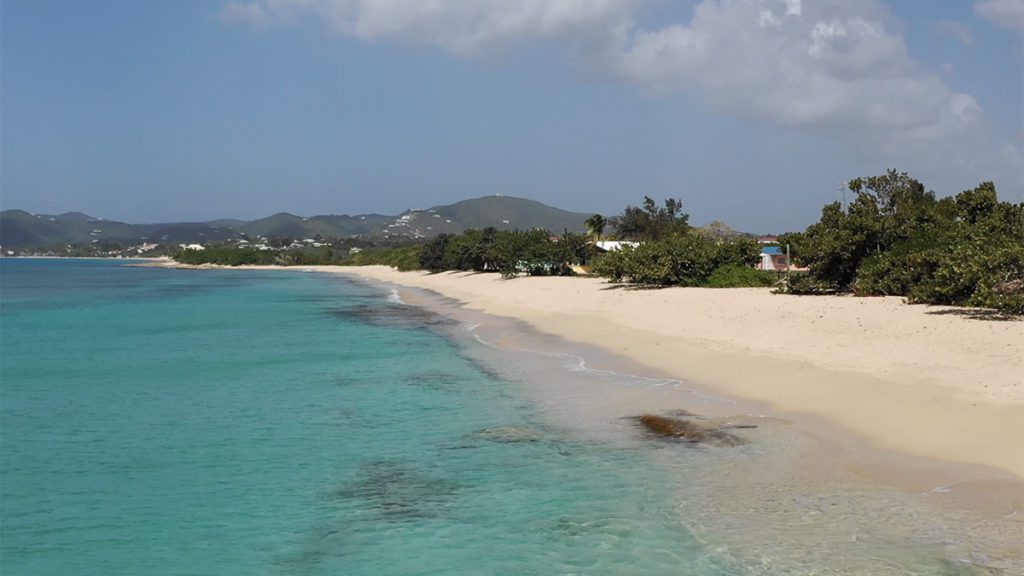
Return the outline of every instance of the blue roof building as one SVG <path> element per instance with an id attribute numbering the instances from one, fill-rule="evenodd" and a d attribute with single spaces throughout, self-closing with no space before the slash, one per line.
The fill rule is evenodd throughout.
<path id="1" fill-rule="evenodd" d="M 789 264 L 786 254 L 782 250 L 779 246 L 764 246 L 761 250 L 760 257 L 761 259 L 756 268 L 763 270 L 785 271 Z"/>

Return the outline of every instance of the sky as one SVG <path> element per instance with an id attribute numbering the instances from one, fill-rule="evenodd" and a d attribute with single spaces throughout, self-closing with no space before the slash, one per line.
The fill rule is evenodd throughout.
<path id="1" fill-rule="evenodd" d="M 992 179 L 1003 200 L 1024 201 L 1024 0 L 395 0 L 63 1 L 3 0 L 0 4 L 0 208 L 51 214 L 72 211 L 132 222 L 260 218 L 282 210 L 302 215 L 403 212 L 494 193 L 527 197 L 564 209 L 612 215 L 647 196 L 680 198 L 696 225 L 718 220 L 745 231 L 765 233 L 801 229 L 817 219 L 822 205 L 840 198 L 842 182 L 894 168 L 908 172 L 942 197 Z"/>

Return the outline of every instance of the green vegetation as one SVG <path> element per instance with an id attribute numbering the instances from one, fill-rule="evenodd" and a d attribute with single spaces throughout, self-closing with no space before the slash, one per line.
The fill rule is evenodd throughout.
<path id="1" fill-rule="evenodd" d="M 210 248 L 203 250 L 193 250 L 189 249 L 181 250 L 174 254 L 174 258 L 177 262 L 194 265 L 209 264 L 214 264 L 230 266 L 255 265 L 268 265 L 277 264 L 275 252 L 246 248 L 222 247 L 224 248 Z"/>
<path id="2" fill-rule="evenodd" d="M 769 272 L 767 276 L 751 268 L 758 261 L 760 249 L 755 241 L 746 237 L 705 234 L 688 226 L 689 215 L 682 211 L 682 203 L 677 199 L 667 199 L 661 208 L 649 197 L 645 197 L 642 208 L 627 206 L 622 214 L 609 220 L 619 237 L 640 242 L 636 247 L 626 246 L 595 258 L 591 272 L 614 281 L 657 286 L 768 286 L 776 279 Z"/>
<path id="3" fill-rule="evenodd" d="M 587 233 L 592 236 L 597 240 L 600 241 L 603 234 L 608 223 L 606 218 L 600 214 L 594 214 L 584 222 L 587 228 Z"/>
<path id="4" fill-rule="evenodd" d="M 740 267 L 750 267 L 757 263 L 760 250 L 758 244 L 752 239 L 716 240 L 697 234 L 688 232 L 681 235 L 645 242 L 635 247 L 624 247 L 616 251 L 605 254 L 596 259 L 591 272 L 617 282 L 627 282 L 644 285 L 669 286 L 710 286 L 710 280 L 717 271 L 716 281 L 725 283 L 727 279 L 733 287 L 742 279 L 738 273 L 728 271 Z M 752 284 L 738 284 L 742 286 L 764 286 L 761 275 L 756 275 Z"/>
<path id="5" fill-rule="evenodd" d="M 559 275 L 571 273 L 570 265 L 585 263 L 594 249 L 588 244 L 584 235 L 568 232 L 554 239 L 546 230 L 516 231 L 502 231 L 491 228 L 480 230 L 470 230 L 461 235 L 442 234 L 423 244 L 407 244 L 398 246 L 355 248 L 339 256 L 331 246 L 270 249 L 264 250 L 226 246 L 208 248 L 204 250 L 185 249 L 177 252 L 174 257 L 177 261 L 188 264 L 217 264 L 230 266 L 251 265 L 278 265 L 282 266 L 303 265 L 387 265 L 403 271 L 425 269 L 434 272 L 456 270 L 500 273 L 509 278 L 523 272 L 531 275 Z"/>
<path id="6" fill-rule="evenodd" d="M 412 225 L 422 220 L 426 226 L 432 226 L 432 231 L 420 228 L 428 238 L 440 233 L 459 234 L 473 230 L 479 230 L 491 227 L 504 231 L 540 229 L 556 232 L 566 230 L 573 232 L 584 232 L 586 214 L 567 211 L 552 207 L 533 200 L 502 195 L 496 195 L 461 201 L 447 206 L 435 206 L 414 215 Z"/>
<path id="7" fill-rule="evenodd" d="M 660 207 L 648 196 L 641 207 L 627 206 L 621 215 L 606 219 L 597 213 L 585 221 L 591 237 L 600 238 L 608 224 L 619 238 L 639 242 L 599 256 L 587 235 L 567 231 L 555 239 L 545 230 L 472 229 L 458 235 L 443 233 L 421 243 L 387 246 L 336 244 L 300 245 L 289 238 L 267 241 L 274 249 L 263 250 L 227 247 L 179 251 L 174 258 L 185 263 L 308 265 L 312 264 L 387 265 L 403 270 L 423 269 L 433 272 L 456 270 L 499 273 L 505 276 L 570 274 L 572 265 L 590 265 L 593 273 L 617 282 L 656 286 L 761 287 L 781 283 L 780 292 L 809 294 L 851 291 L 859 295 L 901 295 L 913 303 L 946 304 L 990 308 L 1013 314 L 1024 314 L 1024 205 L 999 202 L 993 183 L 987 182 L 953 197 L 939 200 L 918 181 L 892 170 L 883 175 L 852 180 L 848 185 L 856 198 L 846 207 L 837 202 L 824 206 L 820 220 L 802 232 L 783 235 L 779 243 L 790 245 L 795 263 L 810 268 L 806 274 L 783 275 L 754 269 L 761 247 L 752 239 L 716 222 L 702 229 L 692 229 L 679 201 L 671 198 Z"/>
<path id="8" fill-rule="evenodd" d="M 470 230 L 459 236 L 444 234 L 438 236 L 424 245 L 419 258 L 419 267 L 434 272 L 457 270 L 487 272 L 499 272 L 507 278 L 522 272 L 532 275 L 563 275 L 571 273 L 570 265 L 586 263 L 592 249 L 587 243 L 584 235 L 568 232 L 554 240 L 546 230 L 516 231 L 502 231 L 491 228 L 480 230 Z"/>
<path id="9" fill-rule="evenodd" d="M 780 274 L 776 272 L 756 269 L 749 266 L 732 263 L 720 266 L 710 275 L 705 286 L 716 288 L 761 287 L 772 286 L 780 280 Z"/>
<path id="10" fill-rule="evenodd" d="M 340 264 L 356 266 L 375 265 L 381 265 L 393 267 L 401 271 L 408 271 L 420 269 L 420 261 L 422 246 L 418 245 L 409 245 L 400 247 L 389 248 L 369 249 L 353 254 L 346 259 L 339 262 Z"/>
<path id="11" fill-rule="evenodd" d="M 919 182 L 892 169 L 886 175 L 852 180 L 848 187 L 857 197 L 845 209 L 837 202 L 823 207 L 821 220 L 800 233 L 786 235 L 780 240 L 792 245 L 795 263 L 810 267 L 807 277 L 791 283 L 786 290 L 795 294 L 850 290 L 859 295 L 898 295 L 907 297 L 909 302 L 983 307 L 1024 315 L 1024 205 L 998 201 L 994 185 L 988 182 L 949 198 L 939 200 Z"/>
<path id="12" fill-rule="evenodd" d="M 396 247 L 372 247 L 339 255 L 331 246 L 282 250 L 263 250 L 251 248 L 229 246 L 213 247 L 203 250 L 185 249 L 177 251 L 173 257 L 176 261 L 190 265 L 213 264 L 228 266 L 261 265 L 294 266 L 333 265 L 388 265 L 404 271 L 418 269 L 420 245 L 407 245 Z"/>
<path id="13" fill-rule="evenodd" d="M 645 196 L 642 208 L 634 206 L 627 206 L 621 215 L 614 217 L 610 221 L 620 239 L 632 240 L 655 241 L 687 233 L 690 229 L 688 223 L 689 215 L 682 211 L 682 204 L 680 200 L 670 198 L 665 200 L 663 207 L 658 207 L 653 199 Z"/>
<path id="14" fill-rule="evenodd" d="M 287 247 L 293 242 L 338 245 L 348 241 L 385 245 L 397 242 L 412 243 L 444 233 L 459 234 L 469 229 L 480 229 L 490 226 L 505 230 L 537 228 L 583 232 L 586 214 L 565 211 L 530 200 L 506 196 L 487 196 L 422 210 L 410 210 L 400 214 L 324 215 L 305 217 L 284 212 L 254 221 L 223 219 L 206 222 L 131 224 L 103 219 L 76 212 L 54 215 L 34 214 L 19 210 L 0 210 L 0 246 L 17 254 L 66 255 L 70 252 L 110 256 L 123 255 L 91 246 L 105 241 L 116 243 L 138 256 L 137 248 L 144 244 L 162 246 L 161 253 L 173 254 L 183 244 L 200 244 L 208 248 L 244 241 L 276 247 Z"/>

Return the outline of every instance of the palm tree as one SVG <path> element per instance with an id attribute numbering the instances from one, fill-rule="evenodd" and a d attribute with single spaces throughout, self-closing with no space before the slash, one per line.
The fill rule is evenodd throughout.
<path id="1" fill-rule="evenodd" d="M 599 242 L 607 224 L 607 221 L 605 217 L 599 214 L 594 214 L 584 222 L 588 229 L 588 234 L 595 236 Z"/>

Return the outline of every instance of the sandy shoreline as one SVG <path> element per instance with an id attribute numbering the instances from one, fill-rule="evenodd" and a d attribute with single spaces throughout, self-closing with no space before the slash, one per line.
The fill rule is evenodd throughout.
<path id="1" fill-rule="evenodd" d="M 664 372 L 731 396 L 768 404 L 781 413 L 825 420 L 863 437 L 880 448 L 933 459 L 986 466 L 1024 478 L 1024 321 L 974 321 L 953 309 L 904 305 L 900 298 L 797 297 L 774 295 L 763 289 L 720 290 L 704 289 L 633 290 L 613 289 L 602 280 L 583 278 L 525 278 L 506 282 L 494 275 L 401 273 L 385 267 L 361 267 L 336 270 L 398 285 L 429 289 L 461 301 L 470 309 L 520 319 L 542 331 L 603 348 Z"/>
<path id="2" fill-rule="evenodd" d="M 851 454 L 851 468 L 868 476 L 889 476 L 912 490 L 949 482 L 1024 479 L 1024 321 L 976 321 L 957 309 L 906 305 L 898 298 L 804 297 L 774 295 L 763 289 L 696 289 L 626 290 L 592 278 L 524 278 L 508 281 L 487 274 L 398 272 L 386 267 L 322 267 L 298 269 L 353 275 L 397 285 L 431 290 L 462 302 L 467 309 L 520 319 L 538 330 L 620 354 L 663 373 L 729 396 L 765 405 L 777 415 L 796 419 L 812 433 L 845 446 Z M 880 450 L 864 452 L 862 442 Z"/>

